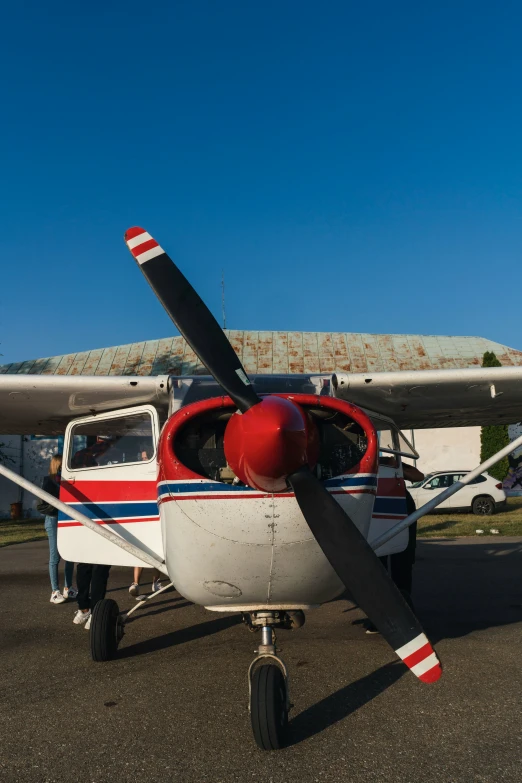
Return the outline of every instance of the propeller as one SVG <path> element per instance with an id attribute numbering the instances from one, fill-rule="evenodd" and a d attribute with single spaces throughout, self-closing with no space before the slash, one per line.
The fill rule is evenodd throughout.
<path id="1" fill-rule="evenodd" d="M 128 247 L 160 302 L 184 338 L 215 379 L 234 402 L 240 411 L 245 412 L 260 402 L 238 357 L 213 315 L 181 272 L 159 244 L 142 228 L 132 227 L 125 234 L 125 240 Z"/>
<path id="2" fill-rule="evenodd" d="M 316 540 L 335 571 L 358 605 L 364 611 L 392 648 L 424 683 L 436 681 L 442 673 L 440 663 L 412 610 L 363 536 L 348 515 L 307 467 L 305 466 L 287 477 L 304 516 Z"/>
<path id="3" fill-rule="evenodd" d="M 259 397 L 255 392 L 239 359 L 213 315 L 181 272 L 157 242 L 143 228 L 133 227 L 126 232 L 125 241 L 159 300 L 180 332 L 202 362 L 234 402 L 241 414 L 234 414 L 227 424 L 224 447 L 227 461 L 236 474 L 244 483 L 267 492 L 282 492 L 290 485 L 305 519 L 319 546 L 346 588 L 405 664 L 424 682 L 435 682 L 442 673 L 440 663 L 412 610 L 351 518 L 312 473 L 317 459 L 319 447 L 317 429 L 309 414 L 294 401 L 278 396 Z"/>

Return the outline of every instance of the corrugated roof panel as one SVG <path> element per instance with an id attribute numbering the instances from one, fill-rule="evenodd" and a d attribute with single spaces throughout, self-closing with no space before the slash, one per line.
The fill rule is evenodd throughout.
<path id="1" fill-rule="evenodd" d="M 288 332 L 274 332 L 273 341 L 273 372 L 275 373 L 288 374 L 289 370 L 288 341 Z"/>
<path id="2" fill-rule="evenodd" d="M 304 371 L 306 373 L 320 373 L 320 365 L 318 353 L 318 334 L 314 332 L 303 332 L 303 349 Z"/>
<path id="3" fill-rule="evenodd" d="M 12 363 L 9 367 L 8 371 L 6 372 L 9 374 L 16 374 L 20 371 L 23 366 L 24 362 L 19 362 L 15 363 Z"/>
<path id="4" fill-rule="evenodd" d="M 46 364 L 44 369 L 39 373 L 46 375 L 54 374 L 61 361 L 63 357 L 61 355 L 56 357 L 51 357 Z"/>
<path id="5" fill-rule="evenodd" d="M 124 371 L 131 347 L 131 344 L 128 344 L 117 347 L 109 372 L 109 375 L 122 375 Z M 170 337 L 170 342 L 173 340 Z"/>
<path id="6" fill-rule="evenodd" d="M 151 371 L 151 375 L 159 375 L 166 374 L 170 366 L 171 360 L 171 351 L 174 338 L 169 337 L 158 340 L 158 348 Z"/>
<path id="7" fill-rule="evenodd" d="M 54 375 L 67 375 L 73 365 L 76 354 L 70 354 L 68 355 L 64 355 L 55 371 Z"/>
<path id="8" fill-rule="evenodd" d="M 167 373 L 175 375 L 181 375 L 183 356 L 185 349 L 185 343 L 184 339 L 180 337 L 176 337 L 173 341 L 171 350 L 170 363 Z"/>
<path id="9" fill-rule="evenodd" d="M 83 375 L 96 375 L 96 370 L 99 364 L 105 349 L 97 349 L 90 352 L 86 362 L 81 373 Z"/>
<path id="10" fill-rule="evenodd" d="M 81 374 L 89 355 L 90 351 L 84 351 L 86 352 L 81 352 L 75 355 L 74 361 L 69 370 L 69 375 L 76 375 Z"/>
<path id="11" fill-rule="evenodd" d="M 383 363 L 387 371 L 392 371 L 399 370 L 399 363 L 395 354 L 392 335 L 386 334 L 377 335 L 377 339 L 381 356 L 383 360 Z"/>
<path id="12" fill-rule="evenodd" d="M 426 370 L 431 368 L 431 364 L 428 357 L 422 338 L 416 335 L 407 335 L 408 343 L 410 347 L 411 369 L 420 370 Z"/>
<path id="13" fill-rule="evenodd" d="M 197 374 L 198 364 L 200 364 L 199 360 L 195 353 L 190 346 L 186 343 L 182 362 L 181 371 L 181 375 L 186 375 Z"/>
<path id="14" fill-rule="evenodd" d="M 351 372 L 368 372 L 368 366 L 361 333 L 357 334 L 347 333 L 345 337 L 348 349 L 350 353 L 351 361 Z"/>
<path id="15" fill-rule="evenodd" d="M 136 373 L 143 376 L 151 374 L 153 364 L 157 353 L 159 341 L 157 340 L 145 342 L 144 349 L 139 363 L 137 367 Z"/>
<path id="16" fill-rule="evenodd" d="M 411 367 L 411 350 L 406 335 L 393 335 L 392 339 L 393 347 L 398 364 L 399 370 L 404 370 Z"/>
<path id="17" fill-rule="evenodd" d="M 493 351 L 504 365 L 522 366 L 522 352 L 484 338 L 455 336 L 295 332 L 260 332 L 231 330 L 227 333 L 248 374 L 282 372 L 282 373 L 331 372 L 335 370 L 347 372 L 378 372 L 405 369 L 432 369 L 481 366 L 484 351 Z M 9 364 L 0 367 L 0 374 L 82 374 L 86 375 L 153 374 L 198 374 L 207 372 L 181 336 L 161 339 Z"/>
<path id="18" fill-rule="evenodd" d="M 335 364 L 335 358 L 332 337 L 330 333 L 318 333 L 317 338 L 320 368 L 320 372 L 332 372 L 336 369 Z"/>
<path id="19" fill-rule="evenodd" d="M 351 362 L 347 347 L 345 336 L 343 333 L 332 333 L 332 342 L 334 355 L 335 367 L 336 370 L 345 372 L 349 372 L 351 368 Z"/>
<path id="20" fill-rule="evenodd" d="M 131 345 L 127 359 L 123 373 L 125 375 L 132 375 L 136 374 L 137 369 L 140 363 L 142 354 L 145 346 L 145 342 L 132 343 Z"/>
<path id="21" fill-rule="evenodd" d="M 258 373 L 265 373 L 269 374 L 273 372 L 273 332 L 258 332 Z"/>
<path id="22" fill-rule="evenodd" d="M 18 374 L 30 374 L 32 370 L 37 361 L 33 359 L 22 363 L 22 365 L 18 371 Z"/>
<path id="23" fill-rule="evenodd" d="M 32 366 L 30 374 L 41 374 L 50 360 L 49 356 L 44 358 L 38 359 Z"/>
<path id="24" fill-rule="evenodd" d="M 288 332 L 288 351 L 289 373 L 294 374 L 300 374 L 304 373 L 303 337 L 301 332 L 297 332 Z"/>
<path id="25" fill-rule="evenodd" d="M 258 332 L 254 331 L 245 331 L 243 335 L 243 365 L 247 373 L 255 374 L 257 373 L 258 351 Z"/>
<path id="26" fill-rule="evenodd" d="M 365 333 L 361 333 L 361 340 L 366 360 L 367 372 L 381 372 L 383 369 L 383 363 L 376 335 Z"/>
<path id="27" fill-rule="evenodd" d="M 112 347 L 104 350 L 99 363 L 95 371 L 95 375 L 109 375 L 115 355 L 116 355 L 117 349 L 116 347 Z"/>
<path id="28" fill-rule="evenodd" d="M 436 338 L 439 349 L 439 366 L 443 369 L 455 369 L 457 365 L 454 357 L 451 351 L 451 338 L 445 338 L 441 336 Z"/>
<path id="29" fill-rule="evenodd" d="M 242 362 L 243 351 L 244 347 L 243 342 L 243 331 L 237 330 L 226 330 L 225 333 L 229 341 L 238 357 Z"/>

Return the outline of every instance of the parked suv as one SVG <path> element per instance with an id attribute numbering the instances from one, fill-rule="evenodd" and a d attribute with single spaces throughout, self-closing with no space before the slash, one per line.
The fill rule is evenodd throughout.
<path id="1" fill-rule="evenodd" d="M 499 481 L 488 474 L 484 473 L 474 479 L 449 498 L 442 502 L 436 509 L 454 509 L 469 510 L 478 515 L 492 515 L 499 506 L 505 505 L 506 496 Z M 419 508 L 466 475 L 467 471 L 448 471 L 428 474 L 423 481 L 414 483 L 408 488 L 417 508 Z"/>

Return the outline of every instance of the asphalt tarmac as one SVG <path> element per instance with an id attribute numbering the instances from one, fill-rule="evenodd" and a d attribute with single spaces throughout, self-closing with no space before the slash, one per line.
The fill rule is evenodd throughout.
<path id="1" fill-rule="evenodd" d="M 290 782 L 493 783 L 522 781 L 522 538 L 490 538 L 419 542 L 415 574 L 415 601 L 418 614 L 444 665 L 444 675 L 437 685 L 423 685 L 400 663 L 380 636 L 367 636 L 361 627 L 362 613 L 347 600 L 338 600 L 308 613 L 306 625 L 296 632 L 280 632 L 277 639 L 290 670 L 292 710 L 289 746 L 277 752 L 262 752 L 253 744 L 247 708 L 247 671 L 257 639 L 232 615 L 215 615 L 186 601 L 174 591 L 159 597 L 129 623 L 116 660 L 104 664 L 90 661 L 88 632 L 72 623 L 76 604 L 50 605 L 46 541 L 0 548 L 0 781 L 82 783 L 157 781 L 284 783 Z M 131 569 L 112 569 L 108 594 L 126 610 L 135 603 L 127 592 Z"/>

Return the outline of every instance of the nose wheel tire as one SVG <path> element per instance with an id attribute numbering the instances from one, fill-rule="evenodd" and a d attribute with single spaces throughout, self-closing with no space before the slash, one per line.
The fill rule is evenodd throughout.
<path id="1" fill-rule="evenodd" d="M 119 643 L 123 635 L 123 624 L 120 616 L 118 604 L 113 599 L 103 599 L 96 604 L 93 611 L 90 629 L 90 642 L 91 656 L 94 661 L 101 662 L 110 660 L 115 657 Z"/>
<path id="2" fill-rule="evenodd" d="M 252 679 L 250 705 L 251 720 L 254 737 L 258 747 L 264 750 L 275 750 L 284 746 L 286 737 L 288 722 L 287 690 L 285 678 L 279 666 L 272 664 L 262 664 L 253 672 Z"/>

